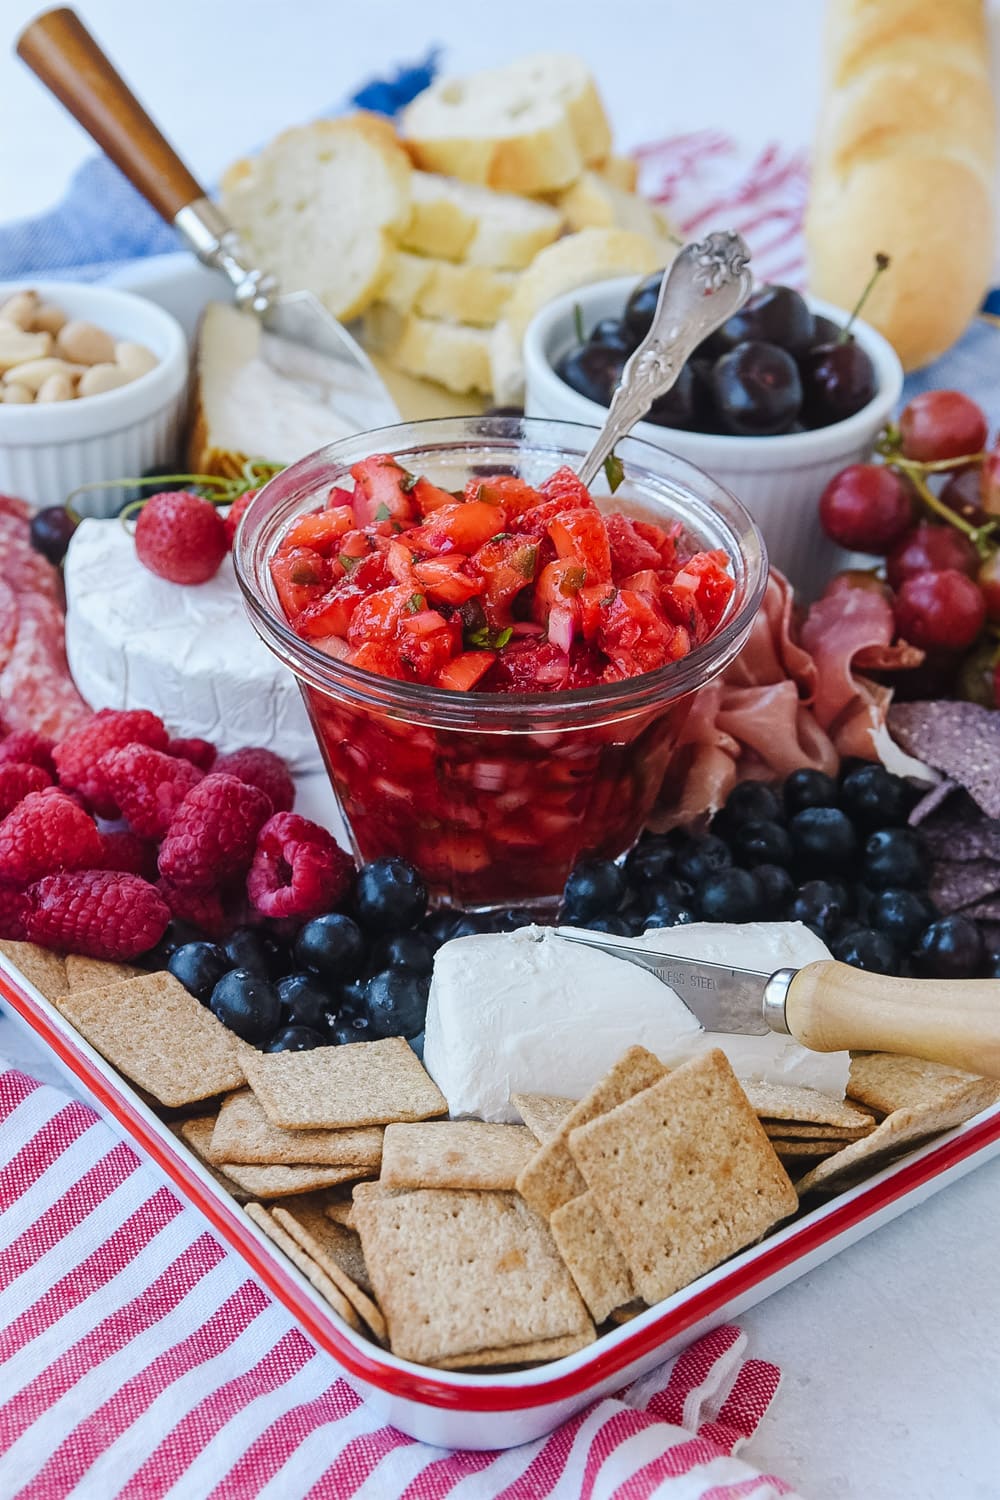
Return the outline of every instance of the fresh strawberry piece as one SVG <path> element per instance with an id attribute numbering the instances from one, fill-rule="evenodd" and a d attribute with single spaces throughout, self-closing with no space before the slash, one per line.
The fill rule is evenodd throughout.
<path id="1" fill-rule="evenodd" d="M 0 764 L 11 762 L 22 764 L 32 764 L 40 767 L 55 776 L 55 766 L 53 758 L 54 740 L 33 731 L 13 731 L 0 742 Z"/>
<path id="2" fill-rule="evenodd" d="M 162 876 L 174 884 L 199 889 L 212 889 L 245 875 L 251 862 L 259 830 L 272 812 L 270 798 L 258 788 L 233 776 L 213 771 L 190 791 L 177 810 L 160 850 L 159 869 Z"/>
<path id="3" fill-rule="evenodd" d="M 394 538 L 386 552 L 386 567 L 397 583 L 411 588 L 415 587 L 414 572 L 414 553 L 401 541 Z"/>
<path id="4" fill-rule="evenodd" d="M 16 885 L 27 886 L 45 875 L 59 871 L 95 867 L 100 863 L 101 845 L 97 828 L 92 818 L 69 797 L 55 789 L 30 792 L 0 823 L 0 881 Z"/>
<path id="5" fill-rule="evenodd" d="M 341 539 L 354 528 L 353 511 L 349 508 L 338 507 L 302 516 L 294 522 L 282 540 L 282 547 L 313 549 L 324 557 L 336 556 L 339 550 Z"/>
<path id="6" fill-rule="evenodd" d="M 353 491 L 341 486 L 334 485 L 329 488 L 326 504 L 327 509 L 334 510 L 345 506 L 353 511 L 353 504 L 354 496 Z"/>
<path id="7" fill-rule="evenodd" d="M 49 875 L 29 888 L 30 909 L 26 923 L 28 940 L 44 947 L 112 961 L 128 961 L 151 949 L 164 934 L 171 912 L 159 892 L 148 882 L 131 874 L 93 869 L 78 872 Z"/>
<path id="8" fill-rule="evenodd" d="M 37 765 L 11 762 L 0 762 L 0 819 L 4 818 L 30 793 L 39 791 L 52 785 L 52 778 L 48 771 Z"/>
<path id="9" fill-rule="evenodd" d="M 504 516 L 502 508 L 479 501 L 470 501 L 440 507 L 421 526 L 407 532 L 407 543 L 416 550 L 433 555 L 455 551 L 472 554 L 492 537 L 504 530 Z"/>
<path id="10" fill-rule="evenodd" d="M 195 585 L 205 582 L 215 576 L 229 547 L 225 526 L 217 508 L 204 498 L 189 491 L 175 491 L 153 495 L 143 506 L 136 521 L 135 539 L 136 553 L 140 562 L 153 573 L 176 584 Z"/>
<path id="11" fill-rule="evenodd" d="M 61 786 L 81 793 L 97 815 L 109 818 L 118 817 L 118 805 L 108 790 L 99 767 L 100 758 L 111 750 L 133 743 L 146 745 L 155 750 L 166 750 L 169 738 L 165 727 L 159 717 L 147 710 L 101 710 L 60 742 L 52 753 Z"/>
<path id="12" fill-rule="evenodd" d="M 524 693 L 545 692 L 565 686 L 569 675 L 569 657 L 548 641 L 539 642 L 536 637 L 514 638 L 496 657 L 492 679 L 503 691 Z"/>
<path id="13" fill-rule="evenodd" d="M 431 601 L 460 606 L 480 591 L 480 582 L 465 571 L 469 560 L 463 553 L 451 553 L 443 557 L 425 560 L 416 564 L 413 569 L 415 584 Z"/>
<path id="14" fill-rule="evenodd" d="M 100 868 L 135 874 L 154 883 L 157 879 L 157 844 L 152 840 L 146 839 L 128 830 L 103 831 L 100 835 L 102 851 Z"/>
<path id="15" fill-rule="evenodd" d="M 570 670 L 567 686 L 571 689 L 594 687 L 608 680 L 608 672 L 606 660 L 601 652 L 591 645 L 579 640 L 574 642 L 570 654 Z"/>
<path id="16" fill-rule="evenodd" d="M 367 534 L 362 530 L 353 529 L 347 532 L 342 538 L 338 547 L 337 558 L 346 573 L 350 573 L 359 560 L 368 556 L 372 551 L 372 543 Z"/>
<path id="17" fill-rule="evenodd" d="M 434 485 L 424 477 L 419 477 L 410 492 L 410 497 L 421 516 L 426 516 L 446 505 L 455 504 L 455 496 L 450 492 Z"/>
<path id="18" fill-rule="evenodd" d="M 584 640 L 590 643 L 595 643 L 602 624 L 605 610 L 615 598 L 616 589 L 607 583 L 582 587 L 577 596 L 580 608 L 580 628 Z"/>
<path id="19" fill-rule="evenodd" d="M 391 455 L 381 454 L 372 456 L 352 466 L 351 472 L 356 486 L 352 499 L 355 522 L 359 528 L 376 526 L 385 533 L 392 532 L 393 524 L 408 524 L 416 520 L 416 509 L 410 496 L 415 480 Z"/>
<path id="20" fill-rule="evenodd" d="M 508 519 L 538 505 L 541 498 L 538 491 L 524 480 L 514 475 L 496 475 L 483 478 L 470 478 L 465 487 L 465 500 L 480 500 L 503 509 Z"/>
<path id="21" fill-rule="evenodd" d="M 587 581 L 586 569 L 574 557 L 567 557 L 548 563 L 539 577 L 534 593 L 533 616 L 539 623 L 544 624 L 551 609 L 570 600 L 583 589 Z M 601 588 L 605 594 L 608 590 L 608 585 L 595 585 Z"/>
<path id="22" fill-rule="evenodd" d="M 447 620 L 438 612 L 424 609 L 415 612 L 401 620 L 399 652 L 402 665 L 418 680 L 424 682 L 434 681 L 443 667 L 462 650 L 461 622 L 457 619 Z"/>
<path id="23" fill-rule="evenodd" d="M 637 572 L 622 580 L 622 587 L 636 592 L 649 594 L 654 600 L 658 600 L 663 575 L 655 571 L 647 569 Z"/>
<path id="24" fill-rule="evenodd" d="M 390 645 L 382 641 L 367 641 L 351 651 L 348 661 L 353 666 L 365 671 L 399 680 L 407 680 L 410 675 L 402 663 L 398 647 L 394 643 Z"/>
<path id="25" fill-rule="evenodd" d="M 676 561 L 676 539 L 681 533 L 680 523 L 674 523 L 672 532 L 668 532 L 651 522 L 635 519 L 632 523 L 636 535 L 651 546 L 659 554 L 661 567 L 673 568 Z"/>
<path id="26" fill-rule="evenodd" d="M 415 610 L 410 608 L 411 601 L 415 599 L 414 591 L 406 587 L 394 586 L 368 594 L 353 611 L 348 637 L 349 643 L 356 648 L 367 642 L 387 641 L 395 638 L 399 622 L 404 612 L 414 613 L 423 606 L 417 603 Z"/>
<path id="27" fill-rule="evenodd" d="M 228 548 L 232 550 L 237 530 L 244 515 L 258 492 L 256 489 L 246 491 L 236 499 L 230 507 L 223 523 Z"/>
<path id="28" fill-rule="evenodd" d="M 493 666 L 496 658 L 492 651 L 466 651 L 454 657 L 439 670 L 436 686 L 463 692 L 471 690 Z"/>
<path id="29" fill-rule="evenodd" d="M 132 830 L 143 837 L 158 840 L 165 835 L 178 808 L 190 790 L 202 780 L 204 773 L 189 761 L 134 743 L 109 752 L 102 756 L 98 767 L 108 790 Z"/>
<path id="30" fill-rule="evenodd" d="M 504 626 L 510 623 L 512 604 L 517 595 L 534 580 L 539 558 L 539 538 L 502 534 L 493 538 L 478 549 L 472 560 L 472 566 L 483 578 L 483 604 L 490 625 Z"/>
<path id="31" fill-rule="evenodd" d="M 538 488 L 543 501 L 558 500 L 563 509 L 595 507 L 589 491 L 572 469 L 564 464 L 544 480 Z"/>
<path id="32" fill-rule="evenodd" d="M 217 748 L 211 743 L 202 738 L 171 738 L 166 748 L 167 754 L 187 760 L 204 772 L 211 769 L 217 755 Z"/>
<path id="33" fill-rule="evenodd" d="M 698 640 L 706 639 L 717 626 L 724 613 L 735 586 L 732 576 L 726 571 L 728 560 L 724 551 L 702 552 L 687 560 L 673 579 L 671 587 L 677 593 L 690 592 L 700 620 L 700 627 L 696 633 Z"/>
<path id="34" fill-rule="evenodd" d="M 313 641 L 334 636 L 346 638 L 354 611 L 364 596 L 363 590 L 349 583 L 306 607 L 295 620 L 294 629 L 300 637 Z"/>
<path id="35" fill-rule="evenodd" d="M 26 924 L 31 905 L 26 891 L 18 887 L 0 883 L 0 939 L 22 941 L 26 939 L 27 933 Z"/>
<path id="36" fill-rule="evenodd" d="M 669 624 L 646 596 L 624 589 L 618 591 L 614 599 L 607 607 L 598 635 L 598 645 L 625 676 L 631 676 L 654 670 L 686 654 L 690 649 L 690 637 L 682 627 Z"/>
<path id="37" fill-rule="evenodd" d="M 269 797 L 275 813 L 291 811 L 295 798 L 295 785 L 286 762 L 271 750 L 261 747 L 247 747 L 219 757 L 214 769 L 218 772 L 237 777 L 241 780 L 257 787 Z"/>
<path id="38" fill-rule="evenodd" d="M 664 566 L 660 551 L 645 537 L 641 535 L 634 520 L 618 512 L 605 517 L 605 526 L 610 546 L 612 573 L 615 583 L 621 583 L 630 575 L 643 570 L 656 570 Z M 665 533 L 658 533 L 667 540 Z M 660 528 L 650 528 L 656 531 Z"/>
<path id="39" fill-rule="evenodd" d="M 559 557 L 576 559 L 586 570 L 586 581 L 591 585 L 611 580 L 611 561 L 608 535 L 602 515 L 595 507 L 565 511 L 549 524 L 548 531 Z"/>
<path id="40" fill-rule="evenodd" d="M 310 820 L 289 812 L 281 812 L 269 819 L 260 830 L 253 861 L 247 877 L 247 892 L 253 905 L 263 916 L 271 918 L 295 918 L 304 922 L 334 908 L 349 891 L 355 872 L 354 862 L 326 830 Z"/>
<path id="41" fill-rule="evenodd" d="M 281 548 L 270 560 L 271 575 L 283 610 L 289 618 L 294 619 L 325 592 L 331 581 L 330 562 L 313 549 L 301 548 Z"/>

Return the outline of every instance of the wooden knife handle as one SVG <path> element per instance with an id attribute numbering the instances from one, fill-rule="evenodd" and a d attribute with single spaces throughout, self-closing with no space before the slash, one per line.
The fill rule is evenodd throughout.
<path id="1" fill-rule="evenodd" d="M 178 211 L 205 194 L 201 186 L 173 150 L 72 9 L 61 7 L 45 12 L 30 23 L 17 40 L 16 52 L 167 222 L 172 222 Z"/>
<path id="2" fill-rule="evenodd" d="M 820 1052 L 840 1050 L 879 1051 L 920 1057 L 989 1077 L 1000 1078 L 1000 979 L 910 980 L 866 972 L 829 959 L 805 966 L 792 977 L 785 1000 L 785 1019 L 791 1034 L 805 1046 Z"/>

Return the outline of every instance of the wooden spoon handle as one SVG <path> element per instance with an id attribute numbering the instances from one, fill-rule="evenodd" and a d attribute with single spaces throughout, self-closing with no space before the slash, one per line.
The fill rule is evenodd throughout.
<path id="1" fill-rule="evenodd" d="M 785 1000 L 785 1020 L 792 1035 L 808 1048 L 819 1051 L 851 1050 L 880 1051 L 920 1057 L 990 1077 L 1000 1078 L 1000 980 L 908 980 L 867 972 L 827 959 L 807 965 L 793 976 Z"/>
<path id="2" fill-rule="evenodd" d="M 170 146 L 73 10 L 64 6 L 43 13 L 29 24 L 17 41 L 16 52 L 81 125 L 165 220 L 171 223 L 180 210 L 205 195 L 203 189 Z"/>

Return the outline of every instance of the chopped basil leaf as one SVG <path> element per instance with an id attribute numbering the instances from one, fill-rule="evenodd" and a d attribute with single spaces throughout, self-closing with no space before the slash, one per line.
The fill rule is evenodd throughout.
<path id="1" fill-rule="evenodd" d="M 339 554 L 339 561 L 346 573 L 350 574 L 356 566 L 363 560 L 359 557 L 350 556 L 346 554 Z"/>
<path id="2" fill-rule="evenodd" d="M 518 570 L 525 578 L 530 580 L 534 578 L 537 562 L 538 549 L 536 545 L 526 547 L 517 553 L 513 561 Z"/>
<path id="3" fill-rule="evenodd" d="M 491 543 L 511 539 L 513 534 L 508 532 L 499 532 L 489 539 Z"/>
<path id="4" fill-rule="evenodd" d="M 611 492 L 615 493 L 625 477 L 622 461 L 612 452 L 604 461 L 604 472 Z"/>
<path id="5" fill-rule="evenodd" d="M 509 642 L 513 635 L 513 627 L 506 627 L 497 633 L 494 639 L 494 649 L 500 650 Z"/>
<path id="6" fill-rule="evenodd" d="M 416 593 L 409 597 L 406 608 L 409 612 L 414 614 L 423 611 L 426 607 L 426 599 L 424 595 Z"/>
<path id="7" fill-rule="evenodd" d="M 383 522 L 390 519 L 391 512 L 386 504 L 382 503 L 378 507 L 375 513 L 375 519 L 379 522 Z"/>
<path id="8" fill-rule="evenodd" d="M 418 482 L 418 476 L 404 469 L 401 470 L 404 477 L 400 480 L 399 485 L 400 490 L 404 493 L 409 493 L 415 486 Z"/>
<path id="9" fill-rule="evenodd" d="M 474 629 L 466 631 L 465 638 L 465 647 L 470 648 L 492 650 L 498 651 L 504 647 L 512 637 L 513 633 L 512 627 L 506 627 L 495 632 L 491 631 L 487 625 L 483 625 Z"/>
<path id="10" fill-rule="evenodd" d="M 573 312 L 574 324 L 574 328 L 577 340 L 579 344 L 583 345 L 586 341 L 583 323 L 583 313 L 581 305 L 575 302 Z"/>

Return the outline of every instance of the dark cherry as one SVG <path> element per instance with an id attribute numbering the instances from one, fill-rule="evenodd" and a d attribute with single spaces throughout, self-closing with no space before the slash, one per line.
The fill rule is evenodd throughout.
<path id="1" fill-rule="evenodd" d="M 32 518 L 29 530 L 30 543 L 34 549 L 42 554 L 53 566 L 60 566 L 78 523 L 78 518 L 74 517 L 64 506 L 51 506 L 38 510 Z"/>
<path id="2" fill-rule="evenodd" d="M 629 330 L 622 319 L 607 317 L 597 322 L 589 334 L 588 344 L 623 350 L 627 353 L 632 353 L 638 341 Z"/>
<path id="3" fill-rule="evenodd" d="M 797 365 L 789 353 L 776 345 L 764 342 L 748 341 L 739 344 L 716 362 L 712 378 L 715 403 L 723 426 L 728 433 L 746 436 L 768 436 L 786 432 L 798 415 L 802 401 L 802 388 Z"/>
<path id="4" fill-rule="evenodd" d="M 799 366 L 803 392 L 803 415 L 808 427 L 822 427 L 844 420 L 859 411 L 872 400 L 876 392 L 876 378 L 873 364 L 866 352 L 851 338 L 844 342 L 815 345 L 800 357 Z"/>
<path id="5" fill-rule="evenodd" d="M 626 304 L 624 312 L 624 324 L 637 343 L 649 332 L 658 299 L 664 272 L 657 271 L 648 275 L 635 287 Z"/>
<path id="6" fill-rule="evenodd" d="M 573 350 L 562 359 L 556 367 L 557 374 L 573 389 L 584 397 L 606 407 L 618 382 L 627 356 L 623 348 L 608 345 L 588 343 Z"/>
<path id="7" fill-rule="evenodd" d="M 678 429 L 692 428 L 696 423 L 695 381 L 690 366 L 686 364 L 680 370 L 676 382 L 669 391 L 654 402 L 645 419 L 662 426 Z"/>
<path id="8" fill-rule="evenodd" d="M 814 342 L 811 347 L 837 342 L 842 332 L 842 326 L 824 315 L 814 314 Z"/>
<path id="9" fill-rule="evenodd" d="M 747 341 L 764 342 L 778 346 L 793 355 L 801 355 L 812 346 L 816 338 L 814 317 L 802 296 L 793 289 L 779 285 L 763 286 L 753 293 L 742 309 L 731 317 L 713 337 L 713 347 L 723 352 Z"/>

